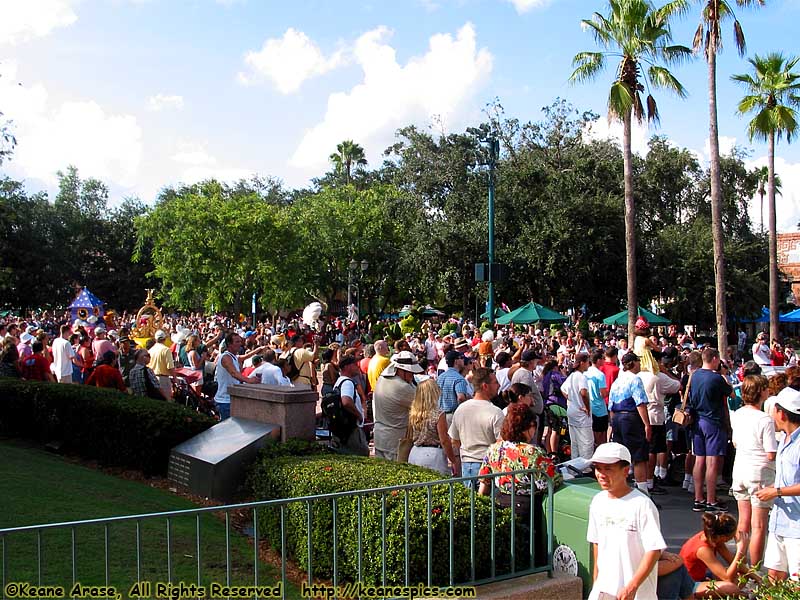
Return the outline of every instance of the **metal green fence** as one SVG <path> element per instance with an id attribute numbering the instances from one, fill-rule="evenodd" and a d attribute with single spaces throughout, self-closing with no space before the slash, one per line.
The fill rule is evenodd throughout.
<path id="1" fill-rule="evenodd" d="M 258 587 L 280 585 L 280 598 L 291 597 L 298 593 L 287 576 L 289 549 L 287 522 L 291 514 L 296 529 L 299 506 L 305 509 L 305 575 L 309 586 L 315 583 L 315 558 L 332 553 L 332 571 L 321 574 L 321 580 L 331 582 L 334 588 L 365 579 L 365 543 L 380 537 L 380 570 L 370 575 L 380 585 L 469 586 L 543 572 L 552 575 L 553 533 L 553 482 L 547 488 L 545 531 L 537 530 L 533 506 L 523 518 L 497 503 L 497 487 L 492 483 L 488 500 L 478 496 L 474 487 L 466 491 L 462 483 L 511 476 L 511 508 L 517 503 L 516 475 L 534 476 L 529 469 L 478 477 L 465 477 L 386 487 L 210 507 L 0 529 L 0 551 L 2 555 L 2 598 L 23 596 L 18 586 L 9 591 L 6 586 L 27 582 L 26 592 L 46 592 L 46 585 L 68 588 L 87 581 L 85 573 L 92 570 L 93 585 L 113 586 L 123 580 L 122 597 L 132 584 L 157 577 L 166 584 L 208 586 L 208 577 L 224 579 L 225 586 L 245 585 L 254 587 L 250 597 L 259 597 Z M 402 573 L 387 571 L 387 538 L 387 534 L 402 534 Z M 355 536 L 358 542 L 350 557 L 340 545 L 343 529 L 354 525 L 340 522 L 345 502 L 349 511 L 355 510 Z M 456 576 L 455 536 L 469 536 L 469 567 L 465 576 Z M 274 525 L 269 541 L 274 557 L 268 564 L 259 558 L 260 535 L 267 527 L 259 521 L 269 518 Z M 425 581 L 412 581 L 411 543 L 424 545 L 424 565 L 416 564 Z M 231 516 L 244 517 L 251 526 L 252 544 L 241 542 L 239 531 L 232 531 Z M 315 536 L 315 521 L 329 506 L 331 518 L 330 540 Z M 411 522 L 424 521 L 425 540 L 412 539 Z M 355 577 L 342 578 L 340 562 L 346 558 L 353 561 Z M 477 562 L 476 548 L 488 542 L 489 565 Z M 426 517 L 410 513 L 412 498 L 426 507 Z M 545 535 L 546 561 L 536 555 L 539 535 Z M 389 510 L 403 511 L 401 523 L 386 523 Z M 434 507 L 434 490 L 438 498 L 447 497 L 446 510 Z M 202 538 L 218 527 L 215 548 Z M 475 522 L 478 502 L 484 519 L 489 512 L 489 524 Z M 469 532 L 462 531 L 466 522 L 464 494 L 468 494 Z M 434 576 L 434 570 L 447 573 L 445 578 Z M 380 514 L 379 526 L 370 528 Z M 497 527 L 507 522 L 508 532 Z M 224 570 L 220 558 L 224 549 Z"/>

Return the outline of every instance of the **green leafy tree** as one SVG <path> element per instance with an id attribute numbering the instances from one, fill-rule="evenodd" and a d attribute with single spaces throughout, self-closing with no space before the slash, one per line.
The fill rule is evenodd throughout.
<path id="1" fill-rule="evenodd" d="M 484 166 L 488 161 L 488 151 L 481 143 L 482 131 L 473 130 L 436 136 L 411 126 L 400 129 L 396 134 L 398 141 L 385 151 L 387 159 L 383 167 L 382 179 L 392 183 L 407 194 L 404 215 L 406 248 L 400 265 L 401 279 L 408 287 L 402 291 L 404 303 L 418 297 L 439 306 L 456 304 L 463 313 L 474 308 L 473 301 L 475 297 L 474 262 L 485 262 L 487 243 L 487 180 Z"/>
<path id="2" fill-rule="evenodd" d="M 800 73 L 794 71 L 800 59 L 796 57 L 789 58 L 780 53 L 771 53 L 765 56 L 757 55 L 748 61 L 753 69 L 753 73 L 734 75 L 732 79 L 744 85 L 747 95 L 739 102 L 738 109 L 739 114 L 755 114 L 747 126 L 750 139 L 758 138 L 768 143 L 768 187 L 769 276 L 770 339 L 777 340 L 779 333 L 779 278 L 777 260 L 777 237 L 775 196 L 776 192 L 775 177 L 775 143 L 785 135 L 787 142 L 791 142 L 798 128 L 796 107 L 800 104 Z"/>
<path id="3" fill-rule="evenodd" d="M 727 334 L 727 310 L 725 300 L 725 263 L 722 212 L 723 199 L 722 192 L 718 124 L 716 73 L 717 56 L 722 48 L 722 22 L 733 19 L 734 41 L 740 56 L 744 56 L 746 45 L 743 30 L 733 11 L 734 2 L 726 0 L 700 0 L 701 8 L 701 21 L 694 36 L 693 47 L 696 52 L 702 49 L 708 64 L 710 171 L 714 268 L 716 296 L 715 300 L 716 308 L 717 334 L 718 348 L 721 355 L 725 355 L 728 343 Z M 764 0 L 736 0 L 736 5 L 743 7 L 764 5 Z M 688 1 L 681 3 L 686 6 Z"/>
<path id="4" fill-rule="evenodd" d="M 632 342 L 633 328 L 637 315 L 636 241 L 633 160 L 631 147 L 632 119 L 658 121 L 659 117 L 655 98 L 649 92 L 645 101 L 641 99 L 645 88 L 666 88 L 681 97 L 687 96 L 683 86 L 663 64 L 670 64 L 687 58 L 691 51 L 684 46 L 672 45 L 669 19 L 683 8 L 682 2 L 675 0 L 658 9 L 648 0 L 610 0 L 608 16 L 595 12 L 592 18 L 582 21 L 583 26 L 590 30 L 598 42 L 607 52 L 581 52 L 573 58 L 574 71 L 570 77 L 571 82 L 580 82 L 593 79 L 605 68 L 608 56 L 621 57 L 616 78 L 610 88 L 608 103 L 608 117 L 620 120 L 623 125 L 623 147 L 627 292 L 628 312 L 628 334 Z"/>
<path id="5" fill-rule="evenodd" d="M 337 151 L 329 156 L 329 161 L 333 164 L 334 172 L 341 178 L 343 178 L 345 185 L 350 184 L 353 171 L 361 170 L 367 163 L 363 147 L 351 140 L 345 140 L 337 145 Z"/>
<path id="6" fill-rule="evenodd" d="M 388 301 L 396 299 L 396 289 L 401 285 L 398 265 L 404 243 L 402 233 L 406 216 L 404 195 L 394 186 L 376 184 L 365 190 L 355 190 L 351 188 L 327 188 L 297 199 L 289 210 L 287 219 L 296 224 L 297 244 L 294 250 L 297 257 L 296 280 L 306 296 L 323 299 L 332 310 L 345 310 L 335 302 L 346 295 L 348 276 L 348 266 L 351 260 L 367 261 L 368 269 L 354 274 L 361 299 L 362 311 L 380 301 L 384 310 Z"/>
<path id="7" fill-rule="evenodd" d="M 161 281 L 160 295 L 172 306 L 187 309 L 199 307 L 220 309 L 231 308 L 238 313 L 253 291 L 260 293 L 263 304 L 283 306 L 285 302 L 297 301 L 299 296 L 292 275 L 291 250 L 297 242 L 281 208 L 244 182 L 231 186 L 211 180 L 197 184 L 163 191 L 151 212 L 137 219 L 137 260 L 146 259 L 148 246 L 152 247 L 153 276 Z"/>

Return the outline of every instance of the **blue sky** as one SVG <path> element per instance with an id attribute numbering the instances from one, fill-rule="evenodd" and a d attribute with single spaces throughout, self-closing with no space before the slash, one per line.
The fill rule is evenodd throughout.
<path id="1" fill-rule="evenodd" d="M 593 135 L 617 135 L 619 127 L 606 124 L 605 99 L 615 64 L 593 84 L 573 86 L 567 82 L 574 53 L 597 48 L 591 36 L 580 28 L 580 19 L 605 9 L 605 2 L 590 0 L 402 0 L 281 2 L 270 0 L 0 0 L 0 111 L 13 120 L 19 143 L 14 159 L 1 167 L 11 177 L 24 178 L 30 190 L 53 189 L 56 171 L 74 163 L 83 176 L 96 176 L 110 185 L 115 199 L 131 194 L 151 203 L 162 186 L 213 176 L 228 180 L 255 174 L 278 177 L 289 186 L 301 186 L 327 169 L 327 159 L 338 141 L 349 137 L 362 144 L 374 166 L 398 127 L 412 122 L 425 128 L 436 118 L 435 130 L 459 131 L 480 121 L 485 104 L 498 96 L 508 115 L 525 121 L 541 119 L 540 109 L 559 96 L 603 116 Z M 705 157 L 707 152 L 707 67 L 701 59 L 673 69 L 691 95 L 685 102 L 658 91 L 661 128 L 637 131 L 633 142 L 641 152 L 650 133 L 659 133 Z M 800 0 L 774 0 L 765 9 L 738 11 L 748 42 L 748 55 L 776 50 L 798 52 L 796 24 L 800 15 Z M 741 90 L 728 80 L 731 74 L 745 72 L 748 66 L 733 49 L 729 23 L 718 67 L 720 132 L 723 151 L 735 143 L 751 149 L 750 165 L 765 165 L 765 146 L 746 139 L 746 120 L 734 114 Z M 800 146 L 778 145 L 778 166 L 785 192 L 778 200 L 779 229 L 794 230 L 800 216 Z M 699 19 L 699 4 L 674 26 L 675 42 L 689 44 Z"/>

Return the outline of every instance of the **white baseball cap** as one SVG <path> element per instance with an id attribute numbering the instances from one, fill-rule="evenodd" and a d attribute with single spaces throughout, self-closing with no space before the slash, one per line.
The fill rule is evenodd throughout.
<path id="1" fill-rule="evenodd" d="M 796 414 L 800 414 L 800 392 L 797 391 L 790 387 L 786 387 L 778 393 L 775 398 L 775 402 L 788 411 Z"/>
<path id="2" fill-rule="evenodd" d="M 632 463 L 630 451 L 624 445 L 614 442 L 610 442 L 599 445 L 596 449 L 590 461 L 591 463 L 608 464 L 613 464 L 620 461 L 624 461 L 630 464 Z"/>

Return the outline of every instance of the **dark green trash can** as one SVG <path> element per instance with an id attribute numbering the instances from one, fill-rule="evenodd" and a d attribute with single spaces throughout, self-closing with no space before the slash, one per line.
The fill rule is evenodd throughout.
<path id="1" fill-rule="evenodd" d="M 577 562 L 577 574 L 583 581 L 583 597 L 588 597 L 592 584 L 593 562 L 591 556 L 591 546 L 586 540 L 590 504 L 594 496 L 599 492 L 600 488 L 595 479 L 586 477 L 565 481 L 563 486 L 555 492 L 553 503 L 553 528 L 556 550 L 554 557 L 554 567 L 558 570 L 569 570 L 575 568 L 570 553 L 560 546 L 566 546 L 571 549 Z M 549 516 L 549 506 L 545 511 L 545 515 Z"/>

